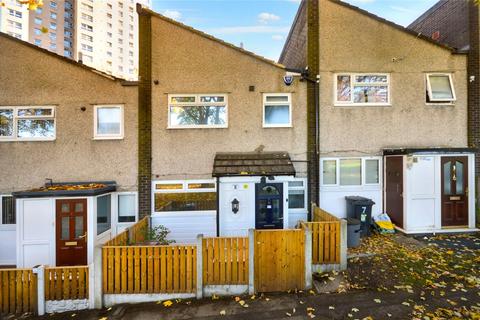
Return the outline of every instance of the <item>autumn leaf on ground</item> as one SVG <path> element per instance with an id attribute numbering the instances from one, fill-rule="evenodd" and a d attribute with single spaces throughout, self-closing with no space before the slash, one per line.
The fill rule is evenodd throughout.
<path id="1" fill-rule="evenodd" d="M 225 310 L 221 310 L 220 313 L 220 315 L 225 316 L 226 315 L 226 311 Z"/>
<path id="2" fill-rule="evenodd" d="M 374 299 L 374 302 L 377 303 L 381 303 L 381 300 L 379 299 Z"/>
<path id="3" fill-rule="evenodd" d="M 212 300 L 217 300 L 220 298 L 214 294 L 212 296 Z"/>
<path id="4" fill-rule="evenodd" d="M 165 301 L 163 303 L 164 308 L 165 307 L 169 307 L 173 305 L 173 302 L 169 300 Z"/>
<path id="5" fill-rule="evenodd" d="M 245 303 L 245 301 L 243 300 L 239 300 L 238 302 L 242 307 Z"/>
<path id="6" fill-rule="evenodd" d="M 236 302 L 238 302 L 242 299 L 240 297 L 236 296 L 235 299 Z"/>
<path id="7" fill-rule="evenodd" d="M 336 308 L 333 306 L 329 306 L 329 310 L 334 310 Z"/>

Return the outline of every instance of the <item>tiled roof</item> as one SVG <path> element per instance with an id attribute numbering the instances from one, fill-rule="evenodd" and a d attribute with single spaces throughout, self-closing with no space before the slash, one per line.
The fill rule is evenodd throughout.
<path id="1" fill-rule="evenodd" d="M 232 176 L 268 176 L 291 175 L 295 175 L 295 169 L 288 153 L 286 152 L 249 152 L 245 153 L 217 153 L 214 160 L 213 177 Z"/>

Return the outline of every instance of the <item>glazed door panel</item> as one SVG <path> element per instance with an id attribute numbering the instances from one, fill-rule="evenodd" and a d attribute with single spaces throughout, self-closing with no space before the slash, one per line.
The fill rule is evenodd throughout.
<path id="1" fill-rule="evenodd" d="M 442 175 L 441 179 L 442 183 L 442 227 L 463 226 L 468 226 L 468 157 L 442 157 L 441 163 Z"/>
<path id="2" fill-rule="evenodd" d="M 68 199 L 66 200 L 56 200 L 56 266 L 64 266 L 87 265 L 87 199 Z"/>

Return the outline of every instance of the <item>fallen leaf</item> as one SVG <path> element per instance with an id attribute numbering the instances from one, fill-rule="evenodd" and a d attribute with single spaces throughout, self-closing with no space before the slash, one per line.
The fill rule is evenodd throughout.
<path id="1" fill-rule="evenodd" d="M 225 310 L 221 310 L 220 313 L 220 315 L 225 316 L 226 315 L 226 311 Z"/>
<path id="2" fill-rule="evenodd" d="M 381 300 L 379 299 L 374 299 L 374 302 L 377 303 L 381 303 Z"/>
<path id="3" fill-rule="evenodd" d="M 173 302 L 170 300 L 166 300 L 168 301 L 164 301 L 163 304 L 164 307 L 169 307 L 173 305 Z"/>

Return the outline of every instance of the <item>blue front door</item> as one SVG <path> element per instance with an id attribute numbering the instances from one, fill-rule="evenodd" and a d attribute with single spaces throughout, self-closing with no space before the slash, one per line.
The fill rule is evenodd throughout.
<path id="1" fill-rule="evenodd" d="M 283 183 L 258 183 L 256 186 L 256 229 L 283 229 L 283 220 L 284 216 L 283 211 Z"/>

